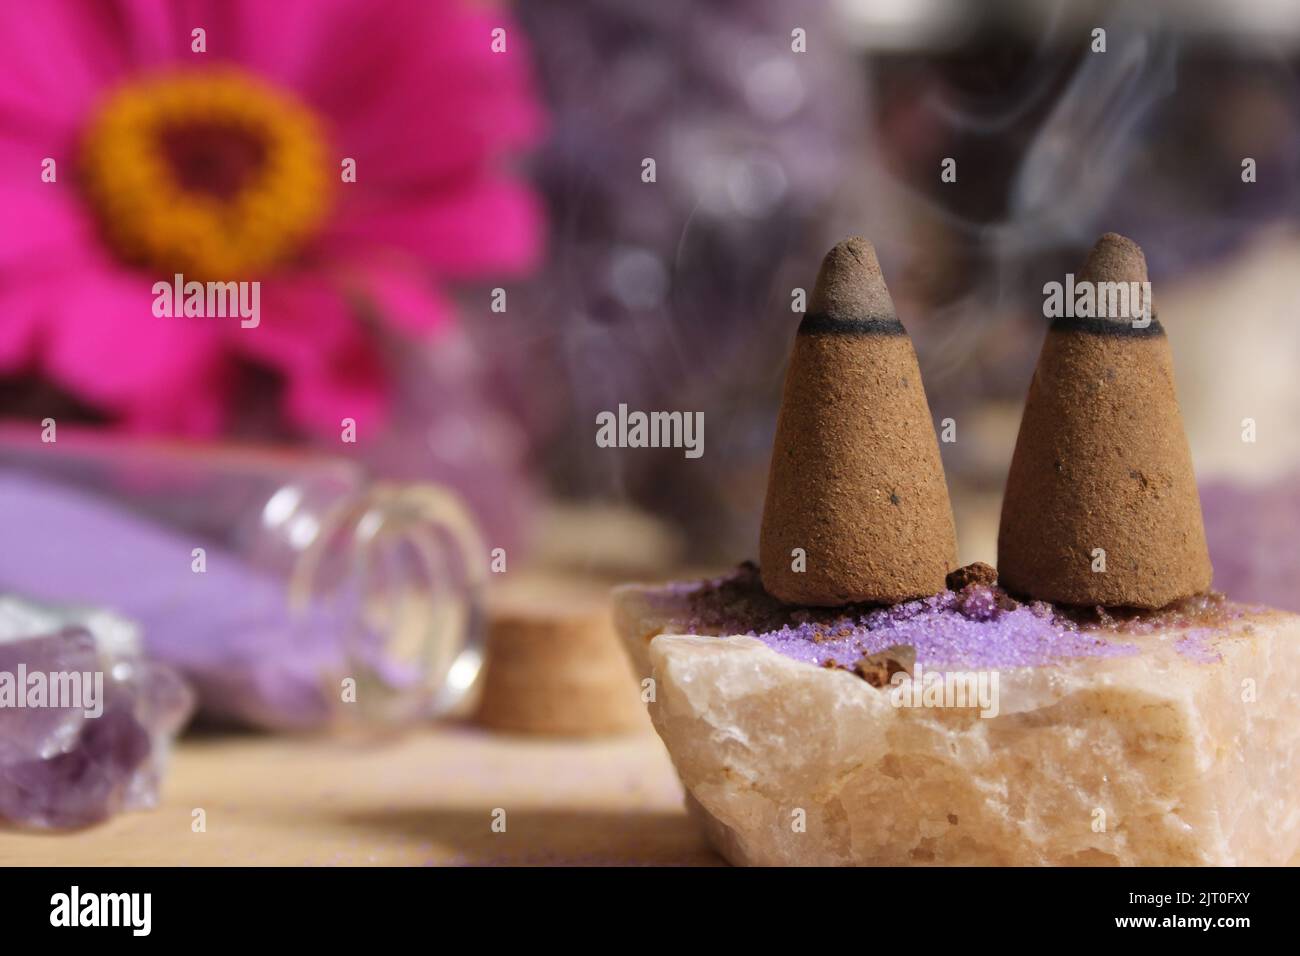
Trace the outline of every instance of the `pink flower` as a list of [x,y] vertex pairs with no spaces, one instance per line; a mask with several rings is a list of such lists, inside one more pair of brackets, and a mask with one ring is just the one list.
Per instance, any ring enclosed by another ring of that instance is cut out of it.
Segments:
[[[539,255],[540,212],[532,194],[502,166],[510,154],[536,141],[542,120],[529,84],[521,33],[498,10],[467,0],[45,0],[0,7],[0,207],[0,375],[38,375],[129,428],[197,433],[216,432],[225,422],[243,364],[269,369],[284,381],[282,415],[293,427],[337,431],[344,416],[362,422],[383,415],[386,390],[376,320],[386,336],[431,336],[453,316],[443,283],[524,272]],[[155,282],[171,283],[175,272],[192,281],[260,281],[260,322],[246,329],[238,317],[155,316]],[[355,160],[355,182],[344,181],[345,160]]]

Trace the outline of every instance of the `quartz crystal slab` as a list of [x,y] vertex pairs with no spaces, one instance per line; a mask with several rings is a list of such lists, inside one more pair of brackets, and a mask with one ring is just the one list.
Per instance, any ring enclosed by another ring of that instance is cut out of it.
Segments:
[[[835,612],[784,608],[762,594],[752,567],[720,581],[650,587],[628,586],[615,591],[615,619],[635,667],[656,682],[651,715],[688,793],[687,803],[719,853],[736,865],[1280,865],[1300,859],[1300,616],[1206,597],[1169,611],[1121,619],[1074,620],[1048,605],[1020,605],[996,588],[978,585],[893,608]],[[920,686],[923,673],[997,677],[997,715],[983,716],[979,706],[939,706],[899,689]],[[907,660],[914,684],[874,684],[850,669],[863,656],[880,652]]]

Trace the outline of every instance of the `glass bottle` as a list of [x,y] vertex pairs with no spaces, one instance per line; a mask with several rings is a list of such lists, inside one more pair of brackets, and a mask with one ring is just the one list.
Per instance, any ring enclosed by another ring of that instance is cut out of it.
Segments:
[[482,600],[488,557],[473,519],[450,490],[431,484],[375,482],[357,463],[293,451],[127,438],[93,431],[25,424],[0,425],[0,589],[46,600],[107,605],[140,622],[149,654],[175,664],[199,690],[202,712],[211,717],[279,729],[361,722],[385,726],[457,711],[467,704],[481,665],[484,622]]

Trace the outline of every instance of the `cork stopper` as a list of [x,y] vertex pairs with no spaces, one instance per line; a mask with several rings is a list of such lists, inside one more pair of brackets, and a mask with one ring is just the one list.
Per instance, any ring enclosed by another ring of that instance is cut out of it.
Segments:
[[[1050,328],[1031,383],[1004,496],[998,546],[998,571],[1001,584],[1013,593],[1063,604],[1157,608],[1208,589],[1212,576],[1194,473],[1175,391],[1171,349],[1158,318],[1139,328],[1130,317],[1058,318]],[[1107,234],[1098,241],[1080,274],[1080,281],[1099,283],[1147,282],[1146,262],[1138,245],[1122,236]]]
[[650,729],[638,682],[615,630],[606,587],[589,584],[585,579],[563,575],[524,574],[489,594],[489,624],[476,721],[490,729],[512,733],[572,737],[594,737]]
[[804,605],[834,606],[857,602],[894,603],[943,591],[946,574],[955,567],[956,544],[953,518],[931,417],[912,343],[896,315],[872,245],[856,236],[837,244],[824,258],[807,314],[798,329],[786,379],[775,439],[760,538],[761,577],[765,590],[780,600]]

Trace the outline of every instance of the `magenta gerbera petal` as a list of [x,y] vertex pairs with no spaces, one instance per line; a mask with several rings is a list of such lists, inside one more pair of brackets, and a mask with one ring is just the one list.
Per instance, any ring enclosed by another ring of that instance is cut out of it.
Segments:
[[307,372],[297,375],[289,382],[286,398],[286,414],[289,421],[306,432],[337,440],[350,423],[362,437],[374,432],[376,424],[386,416],[388,399],[383,370],[374,355],[365,351],[338,355],[330,365],[316,372]]
[[534,267],[540,254],[542,242],[542,210],[532,191],[510,179],[484,177],[445,194],[426,196],[426,202],[406,207],[384,202],[364,202],[361,198],[334,221],[326,238],[341,250],[353,251],[384,247],[401,250],[428,262],[444,278],[476,278],[488,273],[515,274]]
[[115,81],[127,68],[127,52],[121,48],[117,17],[113,5],[92,0],[50,0],[41,3],[5,5],[0,17],[0,62],[5,64],[0,90],[0,114],[6,124],[25,125],[56,131],[75,125],[105,86]]
[[219,382],[220,330],[210,322],[194,322],[181,317],[156,317],[151,310],[153,295],[148,280],[132,272],[88,271],[68,278],[61,293],[46,300],[43,313],[47,320],[43,333],[39,368],[53,383],[110,412],[130,417],[159,404],[182,407],[190,402],[207,403],[205,395]]
[[264,285],[261,295],[259,322],[256,327],[244,328],[235,325],[224,330],[227,347],[232,351],[290,375],[300,370],[318,370],[327,367],[338,352],[355,347],[364,334],[341,290],[305,274],[285,277],[278,281]]
[[451,323],[455,307],[442,295],[436,282],[426,270],[418,267],[415,260],[392,258],[351,263],[347,270],[349,291],[371,305],[395,330],[423,337]]
[[0,375],[28,372],[36,358],[40,332],[49,293],[38,284],[28,283],[0,290]]
[[[0,181],[0,205],[11,222],[21,224],[21,228],[0,229],[0,268],[7,269],[30,266],[34,259],[45,263],[65,261],[66,256],[79,254],[96,241],[93,226],[84,208],[54,184],[43,183],[29,172],[29,176]],[[39,159],[32,157],[31,169],[39,169]]]

